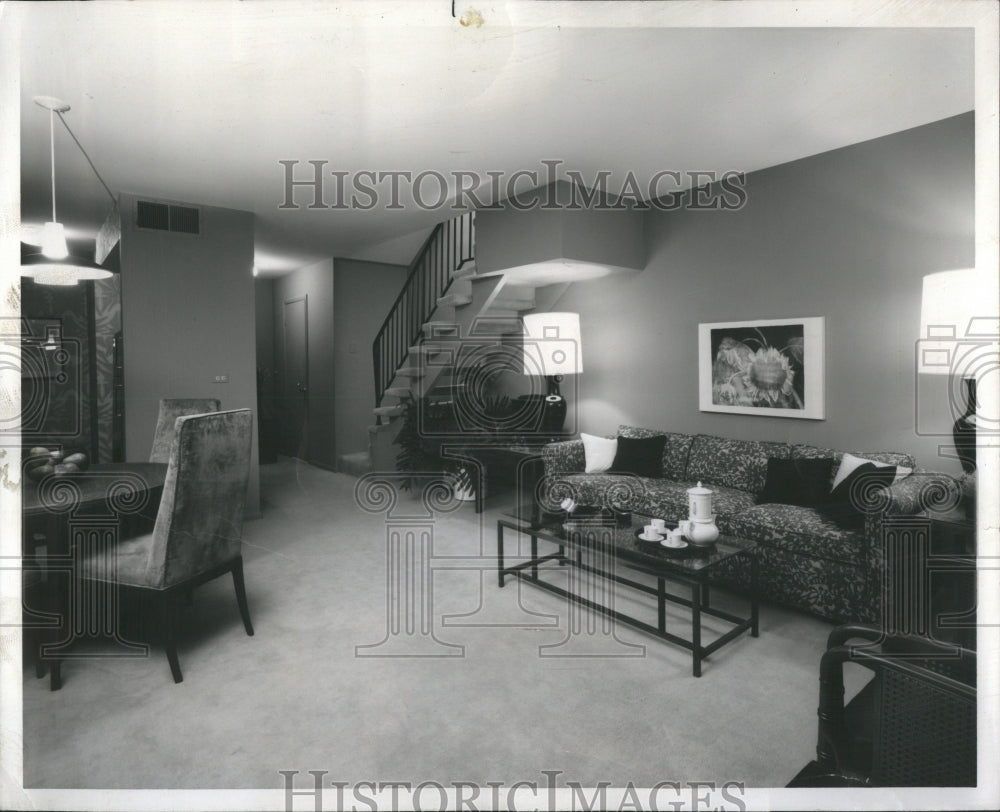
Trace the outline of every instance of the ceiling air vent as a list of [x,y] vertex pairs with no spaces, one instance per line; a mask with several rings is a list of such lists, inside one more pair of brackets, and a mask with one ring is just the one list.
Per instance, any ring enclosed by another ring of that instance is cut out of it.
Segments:
[[195,208],[186,207],[171,205],[169,208],[170,230],[173,231],[191,234],[199,234],[199,210]]
[[181,233],[194,234],[200,234],[200,211],[196,208],[139,200],[136,209],[136,224],[140,228],[169,231]]
[[166,204],[143,201],[137,201],[137,227],[144,228],[162,230],[169,230],[169,208]]

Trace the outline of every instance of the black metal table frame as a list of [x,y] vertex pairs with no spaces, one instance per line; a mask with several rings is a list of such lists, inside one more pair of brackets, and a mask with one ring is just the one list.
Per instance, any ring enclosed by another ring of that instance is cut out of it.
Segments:
[[[759,637],[758,560],[752,549],[737,554],[749,553],[751,559],[750,616],[745,618],[711,607],[708,580],[708,569],[695,573],[650,566],[616,555],[615,560],[630,569],[657,577],[657,584],[655,588],[584,563],[582,559],[584,549],[594,549],[593,545],[574,545],[571,539],[558,537],[544,527],[500,518],[497,523],[498,585],[503,588],[508,575],[530,583],[588,608],[608,615],[620,622],[692,651],[692,676],[700,678],[704,659],[749,629],[752,637]],[[557,561],[561,567],[567,564],[657,597],[658,622],[656,626],[597,603],[537,577],[539,565],[550,561]],[[530,560],[508,567],[504,566],[504,528],[530,536]],[[666,630],[666,600],[691,608],[692,637],[690,641]],[[734,627],[706,646],[701,643],[701,614],[707,614],[732,623]],[[691,599],[666,592],[665,581],[690,587]],[[557,552],[538,557],[538,538],[557,545]],[[575,547],[577,556],[571,558],[566,556],[566,546]]]

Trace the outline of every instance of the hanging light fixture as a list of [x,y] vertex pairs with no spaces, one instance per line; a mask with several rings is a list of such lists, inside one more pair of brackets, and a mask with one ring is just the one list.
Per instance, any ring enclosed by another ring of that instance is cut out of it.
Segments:
[[50,152],[52,220],[44,224],[40,236],[40,251],[23,255],[21,265],[21,276],[32,278],[39,284],[54,285],[74,285],[83,280],[107,279],[113,275],[110,271],[89,260],[71,255],[67,246],[64,226],[57,220],[54,145],[54,118],[58,114],[62,120],[62,114],[70,109],[69,105],[57,98],[46,96],[35,96],[34,102],[50,112]]

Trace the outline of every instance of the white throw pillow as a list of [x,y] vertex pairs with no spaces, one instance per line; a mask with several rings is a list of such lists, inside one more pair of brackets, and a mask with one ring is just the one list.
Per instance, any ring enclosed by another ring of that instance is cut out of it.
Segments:
[[[871,464],[878,468],[890,467],[890,464],[862,458],[856,456],[848,453],[845,453],[833,481],[831,490],[834,489],[857,468],[864,464]],[[902,466],[896,466],[896,473],[892,484],[894,484],[912,473],[912,469]]]
[[608,471],[613,464],[617,451],[617,438],[610,439],[598,436],[581,433],[580,437],[584,444],[585,456],[585,473],[596,473]]

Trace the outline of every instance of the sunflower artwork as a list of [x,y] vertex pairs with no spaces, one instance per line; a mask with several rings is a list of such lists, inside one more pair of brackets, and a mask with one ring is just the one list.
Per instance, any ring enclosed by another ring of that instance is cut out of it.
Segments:
[[822,358],[823,318],[700,325],[701,369],[701,410],[779,416],[822,418]]

